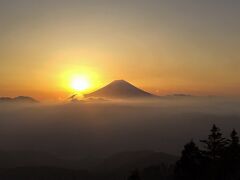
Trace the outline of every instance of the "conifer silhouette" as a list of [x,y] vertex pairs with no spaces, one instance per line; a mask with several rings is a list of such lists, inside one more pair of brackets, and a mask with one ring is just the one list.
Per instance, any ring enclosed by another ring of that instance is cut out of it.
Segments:
[[227,139],[223,137],[221,132],[219,128],[215,125],[213,125],[211,131],[210,135],[208,136],[207,140],[200,140],[204,145],[204,149],[200,150],[193,141],[192,141],[184,146],[184,150],[182,151],[182,155],[180,159],[176,164],[175,169],[175,179],[178,180],[236,180],[240,180],[240,141],[236,131],[234,130],[231,132],[230,139]]
[[136,169],[135,171],[133,171],[129,177],[128,176],[127,180],[141,180],[139,173],[138,169],[137,171]]
[[177,162],[175,170],[176,175],[176,179],[183,180],[194,180],[199,179],[201,166],[201,153],[199,149],[193,141],[191,141],[185,145],[183,150],[182,153],[181,159]]
[[207,140],[203,140],[199,141],[206,145],[204,146],[205,150],[203,152],[208,159],[214,161],[215,161],[221,158],[228,143],[227,139],[223,137],[221,132],[219,128],[214,124],[211,130],[211,134],[209,135]]
[[223,163],[222,164],[222,168],[223,176],[229,179],[239,179],[240,177],[240,173],[238,172],[240,168],[240,149],[239,138],[234,128],[230,135],[229,145],[226,150],[224,157]]

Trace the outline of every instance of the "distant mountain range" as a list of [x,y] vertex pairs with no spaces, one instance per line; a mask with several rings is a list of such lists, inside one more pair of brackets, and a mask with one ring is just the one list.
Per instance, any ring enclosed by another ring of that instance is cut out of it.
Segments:
[[38,101],[31,97],[25,96],[18,96],[13,98],[9,97],[0,97],[0,103],[6,103],[4,102],[9,103],[37,103]]
[[[133,151],[121,152],[105,158],[98,158],[89,162],[83,159],[76,160],[64,159],[60,158],[55,155],[43,152],[21,151],[0,151],[0,179],[8,180],[31,179],[40,179],[36,177],[46,177],[46,179],[76,179],[77,176],[79,180],[80,179],[92,180],[109,179],[109,180],[114,179],[118,180],[122,179],[128,175],[133,171],[137,169],[142,169],[163,164],[167,165],[171,165],[175,163],[178,159],[178,157],[169,154],[153,151]],[[88,166],[90,162],[91,166]],[[34,177],[36,178],[29,178]]]
[[28,166],[34,167],[41,166],[56,167],[77,169],[82,168],[86,168],[86,170],[97,172],[102,172],[125,171],[129,171],[138,168],[146,167],[151,165],[155,165],[161,163],[172,164],[177,161],[178,157],[165,153],[147,150],[143,151],[127,151],[114,154],[111,156],[103,158],[98,158],[86,160],[87,159],[78,159],[74,160],[66,159],[50,153],[34,151],[0,151],[0,168],[10,168]]
[[178,159],[178,157],[176,156],[165,153],[147,150],[143,151],[134,151],[122,152],[114,154],[111,156],[106,158],[92,170],[103,173],[115,173],[126,174],[136,169],[141,169],[146,167],[160,165],[161,163],[168,164],[174,164]]
[[112,98],[116,99],[129,98],[150,98],[159,97],[138,88],[128,82],[124,80],[116,80],[114,81],[102,88],[94,92],[87,94],[84,95],[84,97],[89,98]]

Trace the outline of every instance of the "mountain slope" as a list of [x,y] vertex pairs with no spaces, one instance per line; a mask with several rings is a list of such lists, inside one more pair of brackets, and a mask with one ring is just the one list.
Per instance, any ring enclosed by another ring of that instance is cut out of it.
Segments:
[[158,97],[154,95],[144,91],[136,87],[128,82],[124,80],[115,80],[106,86],[96,91],[89,94],[83,95],[86,97],[92,97],[111,98],[135,98]]

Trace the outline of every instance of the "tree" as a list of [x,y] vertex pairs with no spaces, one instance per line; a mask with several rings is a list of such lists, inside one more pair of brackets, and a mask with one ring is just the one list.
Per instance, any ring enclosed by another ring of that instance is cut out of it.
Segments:
[[238,149],[239,151],[239,144],[240,146],[239,142],[239,138],[236,131],[235,130],[234,128],[232,132],[231,133],[230,137],[230,141],[229,145],[230,143],[229,147],[232,148],[236,149],[237,150]]
[[199,179],[200,175],[201,167],[201,153],[199,149],[193,141],[191,141],[185,145],[183,150],[182,153],[180,160],[176,163],[175,174],[176,175],[175,178],[179,180],[194,180]]
[[136,169],[135,171],[133,171],[129,177],[128,176],[127,180],[141,180],[139,173],[138,169],[137,171]]
[[219,128],[215,125],[213,125],[211,131],[210,135],[208,136],[207,140],[200,140],[204,145],[204,150],[199,150],[193,141],[185,145],[182,154],[181,159],[176,163],[175,172],[175,178],[178,180],[197,180],[195,179],[202,180],[233,180],[240,179],[240,141],[236,131],[234,130],[231,132],[230,139],[227,139],[223,137],[221,132]]
[[208,135],[208,139],[207,140],[203,140],[199,141],[202,142],[205,146],[204,145],[204,149],[202,152],[205,164],[203,165],[205,169],[204,170],[205,178],[210,179],[208,180],[222,179],[222,172],[221,172],[223,165],[224,156],[228,142],[228,140],[222,136],[221,130],[214,124],[212,127],[210,135]]
[[228,146],[224,155],[223,165],[222,168],[223,176],[230,180],[231,179],[239,179],[240,177],[239,169],[240,167],[240,149],[239,138],[236,131],[235,132],[234,128],[230,135],[229,145]]
[[201,140],[200,142],[204,143],[206,145],[204,146],[205,150],[203,152],[208,159],[214,161],[215,161],[219,160],[222,156],[226,147],[226,146],[228,143],[228,142],[223,136],[222,138],[222,134],[219,128],[214,124],[211,130],[211,134],[209,135],[207,140]]

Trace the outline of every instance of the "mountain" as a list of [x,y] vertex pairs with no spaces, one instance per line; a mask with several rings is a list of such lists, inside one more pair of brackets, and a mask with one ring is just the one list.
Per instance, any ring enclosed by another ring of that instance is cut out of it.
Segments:
[[108,98],[120,98],[118,99],[125,98],[147,98],[151,97],[151,98],[156,97],[158,97],[154,95],[144,91],[136,87],[128,82],[124,80],[116,80],[114,81],[102,88],[94,92],[87,94],[86,94],[83,96],[89,98],[87,97]]
[[[78,159],[80,158],[72,159],[66,159],[56,154],[50,154],[46,152],[26,151],[0,151],[0,179],[3,180],[17,180],[21,179],[28,180],[36,179],[38,180],[43,179],[47,180],[60,179],[65,179],[74,180],[78,179],[91,180],[103,180],[101,179],[110,180],[120,180],[124,179],[134,170],[138,169],[142,171],[146,169],[158,168],[158,172],[162,172],[166,174],[166,169],[169,165],[173,165],[178,159],[176,156],[160,152],[146,150],[144,151],[132,151],[120,152],[107,157],[103,157],[97,158],[93,161],[89,159],[90,160]],[[164,164],[164,168],[160,168]]]
[[12,103],[16,103],[14,102],[19,103],[37,103],[38,101],[31,97],[25,96],[18,96],[13,98],[9,97],[0,97],[0,103],[5,103],[3,102]]
[[103,173],[128,173],[136,169],[141,169],[146,167],[159,165],[163,163],[166,164],[174,164],[178,159],[178,157],[176,156],[160,152],[153,151],[149,150],[144,150],[146,151],[135,151],[123,152],[117,153],[111,156],[106,158],[99,164],[95,167],[95,171]]
[[22,166],[24,167],[19,167],[7,169],[0,169],[0,179],[3,180],[58,180],[62,179],[61,180],[65,179],[70,180],[82,179],[87,180],[94,180],[94,177],[91,177],[91,176],[87,171],[83,170],[75,170],[63,168],[53,167],[44,167],[42,166],[38,167],[34,167]]
[[103,173],[122,172],[128,172],[137,168],[141,168],[156,165],[163,163],[168,164],[172,164],[177,161],[178,157],[165,153],[148,150],[130,151],[120,152],[107,157],[83,158],[85,157],[79,158],[80,157],[74,158],[70,158],[62,157],[61,155],[53,154],[47,152],[35,151],[4,151],[0,150],[0,169],[6,168],[27,167],[54,167],[58,168],[81,169],[85,169],[91,172]]
[[1,158],[0,164],[0,168],[10,168],[26,166],[52,166],[57,167],[61,164],[65,163],[65,162],[50,154],[44,152],[24,151],[0,151],[0,160]]
[[20,167],[53,167],[58,168],[79,169],[87,169],[98,163],[102,161],[102,158],[91,158],[85,157],[87,158],[81,157],[83,158],[76,157],[75,159],[73,158],[67,158],[60,156],[62,155],[52,154],[47,152],[35,151],[27,150],[17,151],[8,151],[0,150],[0,169],[2,169],[7,168],[5,169]]

